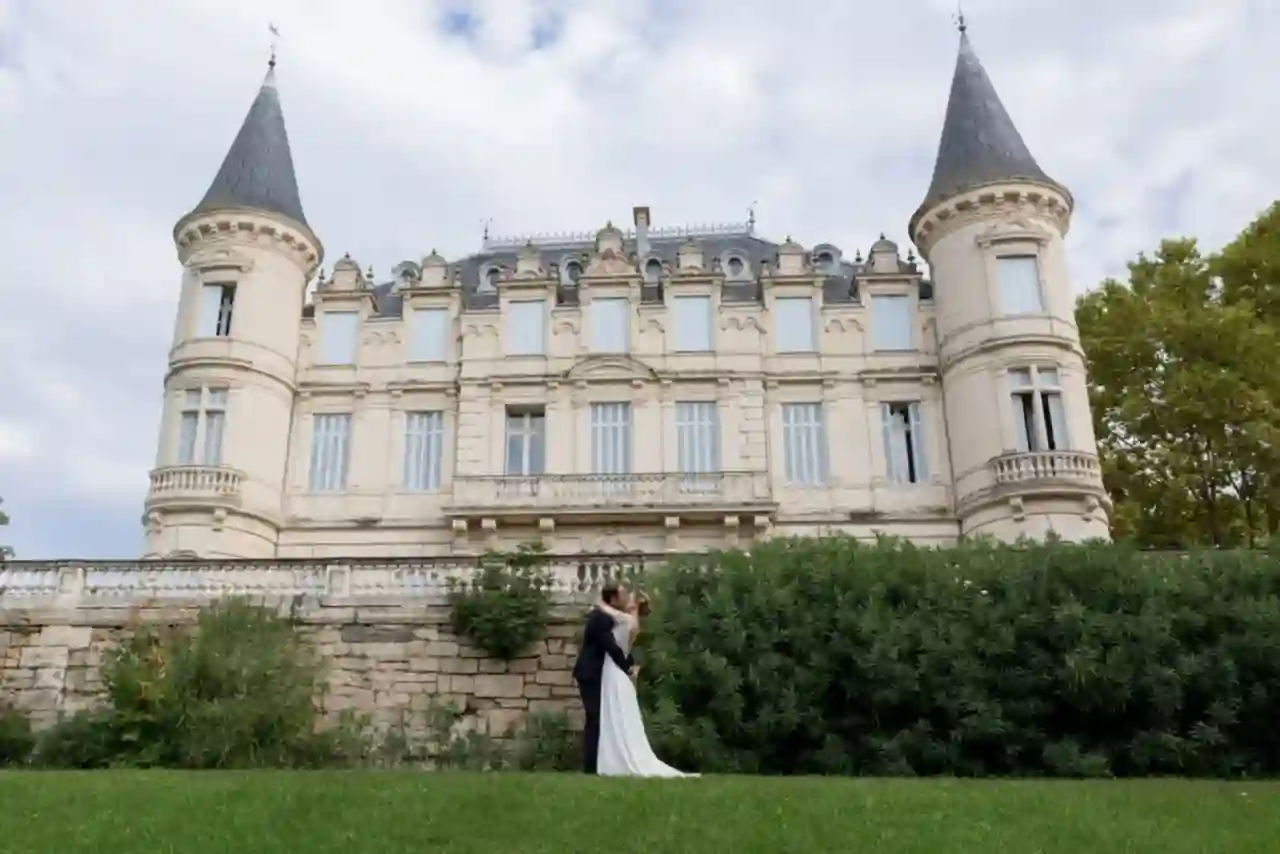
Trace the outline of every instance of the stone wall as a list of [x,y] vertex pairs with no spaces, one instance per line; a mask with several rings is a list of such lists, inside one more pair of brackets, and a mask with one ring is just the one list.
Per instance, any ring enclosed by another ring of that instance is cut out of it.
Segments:
[[[371,714],[376,722],[419,727],[432,702],[450,702],[466,710],[468,726],[494,736],[505,736],[531,711],[566,711],[576,723],[580,722],[580,708],[571,673],[584,606],[558,605],[544,638],[523,658],[510,662],[489,659],[449,630],[449,607],[441,602],[408,601],[359,604],[293,600],[258,600],[302,621],[299,630],[317,649],[327,668],[327,685],[322,701],[325,714],[334,717],[347,710]],[[6,608],[0,611],[0,701],[29,712],[38,727],[53,723],[60,713],[71,713],[95,704],[103,691],[101,668],[106,653],[142,623],[181,625],[193,621],[198,602],[133,605]]]

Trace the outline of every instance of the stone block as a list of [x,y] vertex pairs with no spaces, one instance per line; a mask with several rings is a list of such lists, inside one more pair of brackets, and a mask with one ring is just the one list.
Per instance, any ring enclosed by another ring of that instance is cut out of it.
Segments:
[[538,659],[534,658],[523,658],[507,663],[509,673],[529,674],[538,672]]
[[20,666],[24,668],[49,668],[62,669],[67,666],[69,659],[69,650],[65,647],[30,646],[23,649],[20,658]]
[[459,646],[456,642],[450,641],[438,640],[427,643],[426,655],[435,657],[444,658],[457,657],[459,652]]
[[507,675],[482,675],[476,677],[474,687],[475,696],[485,698],[499,698],[504,697],[511,698],[522,697],[524,688],[524,676],[517,674]]
[[573,683],[571,671],[566,670],[541,670],[536,674],[535,681],[539,684],[558,686],[570,685]]
[[404,644],[415,640],[415,629],[410,626],[382,626],[355,624],[342,627],[340,631],[341,640],[347,643],[374,644]]
[[529,680],[524,687],[524,697],[531,699],[544,699],[549,698],[551,694],[551,686],[538,684]]
[[508,672],[509,666],[507,662],[499,660],[486,658],[481,660],[479,664],[479,672],[485,674],[502,674]]
[[438,678],[439,691],[457,694],[472,694],[475,690],[475,681],[477,677],[469,675],[443,675]]
[[92,635],[92,628],[87,626],[59,625],[50,625],[43,628],[40,635],[40,644],[47,646],[60,646],[75,649],[87,648],[90,644]]
[[466,674],[474,674],[478,673],[478,659],[444,658],[441,662],[441,672],[445,673]]
[[410,672],[437,673],[442,670],[442,662],[440,658],[436,657],[421,657],[419,658],[413,658],[408,661],[408,668]]
[[526,715],[523,710],[509,709],[495,709],[483,713],[485,728],[490,736],[497,737],[504,737],[516,731]]
[[568,669],[569,663],[566,656],[557,654],[548,654],[541,657],[540,662],[540,668],[548,670],[563,670]]

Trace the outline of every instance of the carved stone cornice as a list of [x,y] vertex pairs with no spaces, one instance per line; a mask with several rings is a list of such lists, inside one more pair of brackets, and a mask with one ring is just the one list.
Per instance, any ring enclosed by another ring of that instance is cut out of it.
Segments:
[[926,260],[930,249],[939,239],[976,220],[1000,218],[1014,220],[1032,217],[1050,220],[1063,237],[1068,233],[1074,202],[1064,191],[1051,185],[1031,182],[1001,182],[982,187],[954,196],[928,208],[923,208],[914,215],[910,224],[912,239]]
[[236,244],[269,245],[291,259],[308,280],[313,276],[323,259],[323,246],[310,229],[287,218],[249,210],[226,210],[187,215],[176,224],[173,235],[181,262],[185,265],[193,254],[201,250]]

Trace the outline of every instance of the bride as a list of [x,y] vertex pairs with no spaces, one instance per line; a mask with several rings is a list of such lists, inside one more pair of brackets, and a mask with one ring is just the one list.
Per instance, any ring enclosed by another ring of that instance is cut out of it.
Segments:
[[[602,675],[599,747],[597,773],[602,776],[675,777],[696,777],[700,775],[682,772],[662,762],[655,754],[647,737],[639,705],[636,686],[631,677],[606,655]],[[641,593],[634,597],[625,596],[622,611],[602,602],[596,605],[615,620],[614,637],[625,655],[630,653],[634,640],[640,631],[640,620],[649,613],[648,599]]]

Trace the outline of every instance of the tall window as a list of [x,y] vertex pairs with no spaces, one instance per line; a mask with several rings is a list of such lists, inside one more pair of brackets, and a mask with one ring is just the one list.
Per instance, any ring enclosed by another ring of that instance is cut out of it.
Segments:
[[320,314],[320,333],[322,349],[322,363],[328,365],[348,365],[355,364],[357,355],[359,339],[359,313],[355,311],[325,311]]
[[505,473],[509,475],[528,476],[542,475],[545,471],[545,416],[542,410],[508,410],[506,426],[506,448]]
[[781,406],[784,449],[784,474],[786,483],[795,486],[819,486],[825,484],[827,476],[827,450],[824,420],[821,403],[790,403]]
[[1004,256],[996,258],[1000,302],[1003,313],[1009,315],[1042,313],[1044,309],[1037,256]]
[[419,308],[412,311],[410,322],[411,347],[409,357],[411,362],[432,362],[447,361],[450,347],[450,320],[448,308]]
[[876,351],[899,351],[915,349],[910,298],[904,295],[882,295],[871,297],[871,317],[873,345]]
[[541,300],[507,302],[503,310],[505,318],[504,331],[504,352],[508,355],[543,355],[545,351],[545,324],[546,318],[545,301]]
[[218,466],[222,464],[222,454],[227,398],[227,389],[192,389],[185,391],[181,416],[177,464],[182,465],[195,465]]
[[675,351],[687,352],[710,351],[712,347],[712,311],[711,298],[707,296],[680,296],[673,299],[675,327]]
[[341,491],[346,488],[350,441],[351,417],[350,413],[325,413],[314,415],[310,465],[310,490],[315,491]]
[[406,419],[404,472],[404,485],[407,490],[422,491],[434,491],[440,488],[443,453],[443,414],[438,411],[407,412]]
[[656,284],[660,282],[662,271],[662,262],[655,258],[649,260],[646,264],[644,270],[644,276],[646,283],[652,284]]
[[774,331],[777,353],[814,352],[816,348],[814,300],[810,297],[786,297],[774,299]]
[[927,476],[924,435],[919,402],[906,403],[887,403],[882,405],[882,414],[887,477],[890,482],[901,484],[916,484],[926,482]]
[[201,291],[201,302],[199,308],[198,337],[230,337],[232,326],[232,319],[236,289],[235,284],[226,283],[204,284]]
[[591,405],[591,425],[593,472],[600,474],[626,474],[632,472],[632,429],[631,404],[623,402],[611,403],[596,403]]
[[1011,388],[1011,398],[1018,451],[1035,451],[1066,450],[1068,445],[1066,421],[1058,369],[1031,367],[1011,370],[1008,374]]
[[715,402],[679,402],[676,406],[678,469],[684,476],[680,481],[682,491],[713,491],[716,486],[715,479],[695,476],[719,472],[721,467],[718,407]]
[[590,303],[590,331],[591,351],[597,353],[625,353],[629,350],[630,301],[626,298],[611,298],[593,298]]

